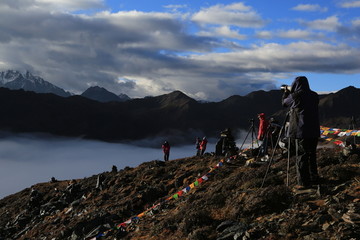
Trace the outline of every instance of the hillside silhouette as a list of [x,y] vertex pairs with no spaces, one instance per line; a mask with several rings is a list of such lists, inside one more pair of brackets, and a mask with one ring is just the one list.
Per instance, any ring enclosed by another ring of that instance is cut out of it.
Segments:
[[201,157],[191,157],[164,162],[160,161],[146,162],[134,168],[127,167],[118,171],[116,168],[87,178],[68,180],[55,180],[45,183],[39,183],[0,200],[0,239],[72,239],[145,239],[152,240],[173,239],[208,240],[241,239],[334,239],[356,239],[360,233],[360,165],[358,153],[345,158],[341,155],[342,149],[334,146],[318,149],[319,174],[323,178],[318,188],[305,193],[291,192],[295,182],[294,158],[290,158],[290,186],[286,186],[286,172],[287,158],[277,154],[264,186],[260,188],[268,162],[253,162],[251,154],[246,150],[236,158],[226,159],[207,154]]
[[[1,130],[16,132],[44,132],[64,136],[72,136],[111,141],[119,141],[140,139],[148,137],[174,135],[174,133],[186,135],[192,142],[193,136],[188,132],[195,131],[200,132],[209,137],[217,137],[220,131],[225,128],[240,129],[247,129],[250,125],[249,120],[256,118],[258,113],[265,113],[267,117],[274,116],[281,122],[285,116],[286,110],[281,105],[282,91],[278,90],[253,92],[245,96],[232,96],[220,102],[201,103],[178,91],[158,96],[138,99],[132,99],[125,102],[109,102],[103,103],[80,96],[62,97],[52,94],[41,94],[20,90],[11,90],[4,88],[0,88],[0,107],[2,115],[0,119]],[[360,89],[353,87],[348,87],[337,92],[321,96],[319,107],[321,124],[332,127],[347,128],[352,116],[357,123],[360,118],[360,107],[354,103],[360,101]]]

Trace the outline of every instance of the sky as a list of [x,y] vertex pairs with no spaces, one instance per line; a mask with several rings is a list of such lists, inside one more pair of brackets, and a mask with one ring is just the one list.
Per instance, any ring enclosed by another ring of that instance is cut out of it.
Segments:
[[301,75],[307,76],[312,89],[320,93],[340,90],[348,86],[360,87],[360,0],[313,0],[295,1],[281,0],[215,1],[159,0],[153,1],[141,0],[0,0],[0,71],[11,69],[23,72],[28,71],[74,94],[80,94],[92,86],[99,86],[117,94],[124,93],[133,98],[166,94],[177,89],[198,100],[219,101],[234,95],[245,95],[253,91],[278,89],[281,84],[291,84],[295,77]]

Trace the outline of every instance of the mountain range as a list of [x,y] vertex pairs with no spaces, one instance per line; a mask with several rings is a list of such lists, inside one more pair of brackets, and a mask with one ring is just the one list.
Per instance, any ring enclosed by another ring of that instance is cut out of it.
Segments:
[[[9,70],[0,72],[0,87],[8,88],[13,90],[17,90],[22,89],[26,91],[30,91],[38,93],[52,93],[56,95],[64,97],[68,97],[75,94],[70,93],[59,87],[45,80],[38,76],[35,76],[28,71],[24,74],[18,71],[14,70]],[[97,101],[102,102],[107,102],[114,101],[121,102],[126,101],[130,99],[130,97],[122,93],[117,95],[109,91],[104,88],[97,86],[90,87],[81,94],[81,96]]]
[[7,71],[0,72],[0,86],[3,87],[15,90],[20,89],[27,91],[31,91],[39,93],[52,93],[63,97],[67,97],[72,95],[64,90],[37,76],[32,75],[28,70],[24,75],[18,71],[9,70]]
[[[99,102],[77,95],[64,98],[53,94],[42,94],[21,90],[12,90],[0,87],[0,103],[1,115],[0,122],[1,130],[19,132],[43,132],[65,136],[72,136],[112,141],[132,140],[158,136],[166,136],[170,138],[180,135],[185,137],[186,141],[194,139],[194,134],[217,138],[221,130],[226,128],[247,130],[251,125],[251,119],[255,119],[255,125],[257,125],[256,118],[258,113],[264,113],[268,117],[273,116],[282,124],[286,110],[281,105],[282,90],[278,90],[253,92],[245,96],[232,96],[220,102],[201,103],[178,91],[158,96],[135,99],[131,99],[124,102]],[[360,102],[360,89],[351,86],[334,93],[321,95],[319,107],[321,124],[330,127],[348,128],[352,117],[358,122],[360,117],[360,107],[353,103]]]

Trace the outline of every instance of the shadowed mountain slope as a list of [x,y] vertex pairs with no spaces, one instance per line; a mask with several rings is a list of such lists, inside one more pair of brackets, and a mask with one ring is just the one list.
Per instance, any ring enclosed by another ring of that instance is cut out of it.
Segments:
[[[281,105],[282,92],[278,90],[268,91],[257,91],[244,96],[232,96],[220,102],[200,103],[179,91],[154,97],[148,97],[140,99],[134,99],[124,102],[114,102],[102,103],[79,96],[74,96],[65,98],[51,94],[38,94],[30,92],[0,88],[0,107],[2,115],[0,122],[1,130],[5,130],[17,132],[45,132],[58,135],[75,136],[111,141],[129,140],[155,136],[166,136],[183,133],[191,142],[195,136],[190,136],[192,131],[200,132],[209,137],[218,137],[219,132],[225,128],[239,129],[246,129],[250,126],[249,119],[256,119],[257,113],[265,113],[267,117],[276,116],[281,123],[286,111]],[[357,103],[360,99],[360,90],[353,87],[348,87],[336,93],[321,96],[319,107],[321,124],[333,127],[347,128],[351,117],[358,121],[360,117],[360,107]]]
[[126,101],[130,99],[126,94],[117,95],[109,91],[104,88],[96,86],[94,86],[89,88],[81,94],[81,96],[94,100],[101,102],[110,102],[114,101],[117,102],[121,102]]

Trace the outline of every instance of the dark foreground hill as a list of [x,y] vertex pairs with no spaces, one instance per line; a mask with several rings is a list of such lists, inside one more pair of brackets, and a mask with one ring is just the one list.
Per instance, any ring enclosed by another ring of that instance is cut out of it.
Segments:
[[318,152],[319,173],[322,177],[322,183],[319,188],[308,192],[295,193],[291,190],[295,183],[294,158],[290,162],[290,187],[285,186],[287,158],[277,156],[263,187],[260,188],[268,163],[264,162],[252,162],[244,155],[228,161],[209,155],[202,157],[192,157],[165,162],[159,161],[146,162],[135,168],[128,168],[106,172],[87,178],[68,181],[64,180],[38,184],[0,200],[0,239],[62,239],[66,240],[87,239],[134,239],[159,240],[166,239],[215,240],[242,239],[246,240],[261,239],[357,239],[360,235],[360,157],[356,153],[347,158],[341,158],[340,148],[320,148]]
[[[11,90],[0,87],[0,130],[16,132],[44,132],[57,135],[82,137],[110,141],[132,140],[158,136],[165,137],[180,135],[187,137],[187,141],[193,141],[195,133],[199,136],[218,137],[220,131],[226,128],[239,129],[247,129],[251,126],[249,120],[254,119],[257,126],[257,113],[265,113],[268,117],[275,116],[282,123],[286,110],[281,105],[282,92],[278,90],[253,92],[245,96],[232,96],[220,102],[201,103],[178,91],[163,95],[138,99],[132,99],[125,102],[112,102],[102,103],[79,96],[73,96],[65,98],[51,94],[40,94],[19,90]],[[348,128],[352,116],[358,123],[360,119],[360,106],[355,103],[360,102],[360,89],[349,87],[335,93],[321,96],[320,105],[320,118],[321,124],[331,127]]]

